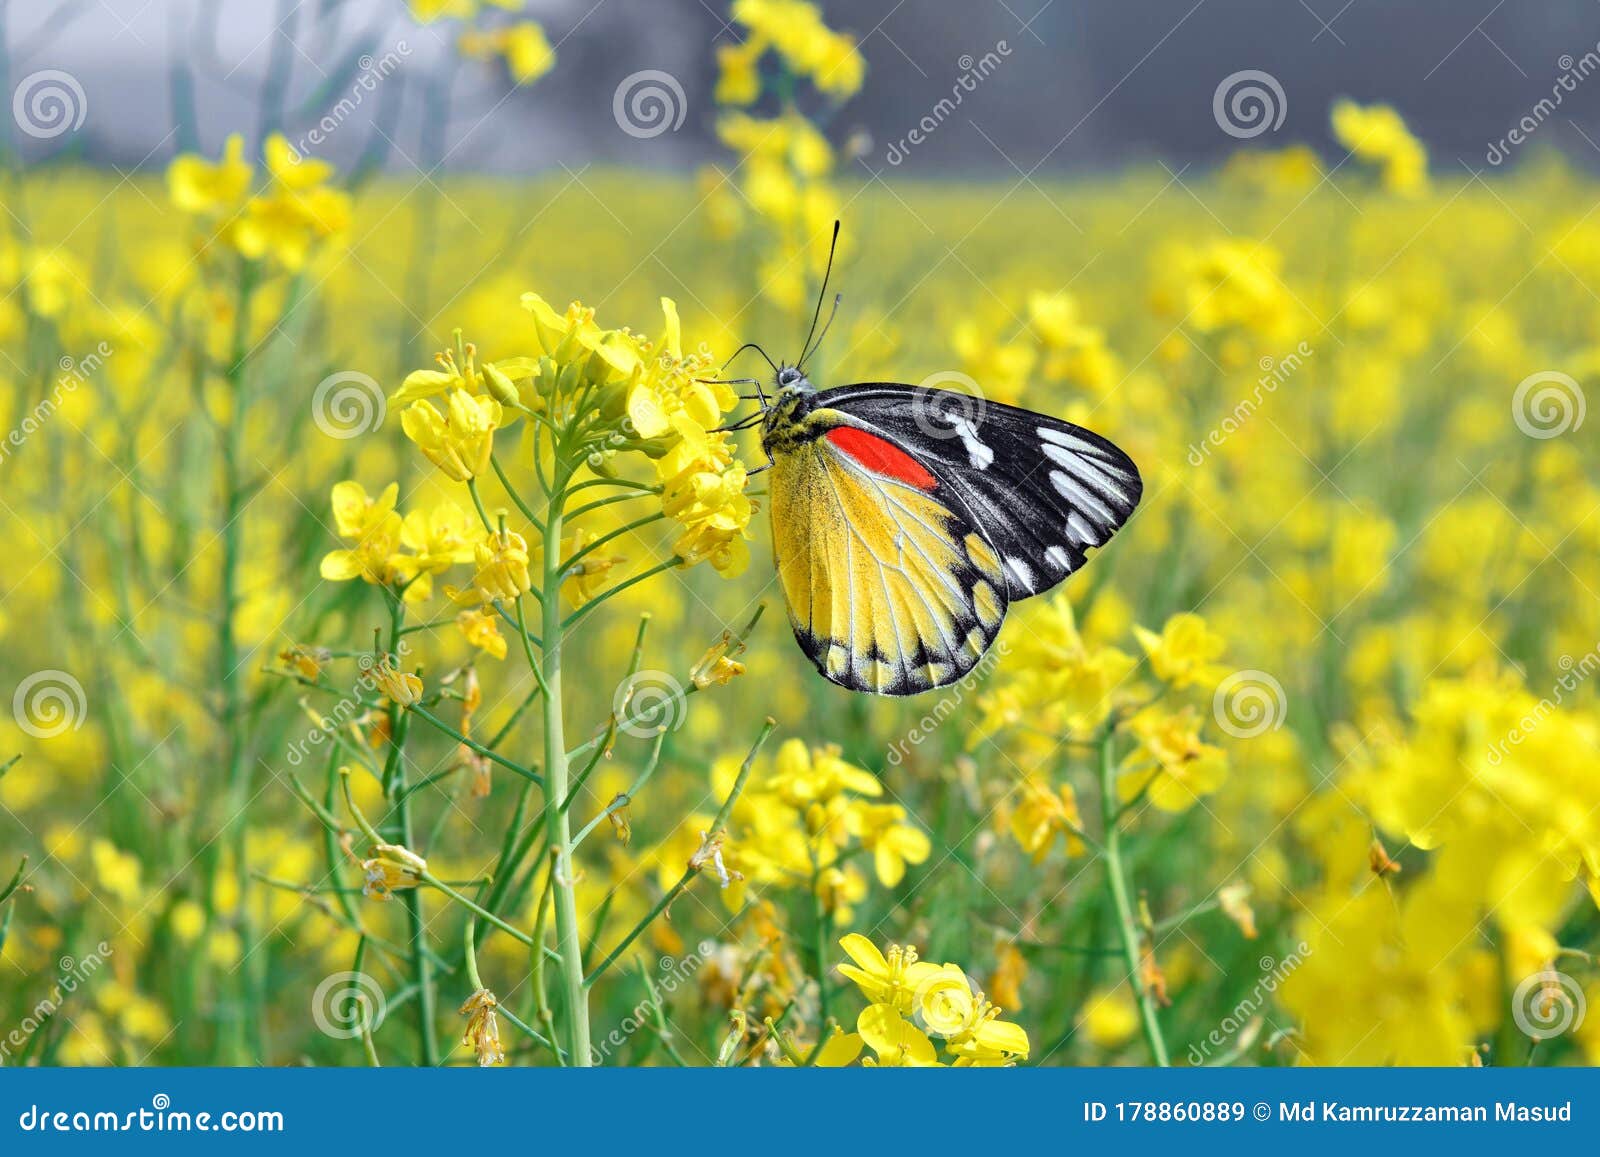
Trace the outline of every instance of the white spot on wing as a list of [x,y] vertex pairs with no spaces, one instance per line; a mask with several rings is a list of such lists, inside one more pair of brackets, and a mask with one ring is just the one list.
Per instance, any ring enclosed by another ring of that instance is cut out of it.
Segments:
[[1034,576],[1031,568],[1023,559],[1016,557],[1006,557],[1003,562],[1007,571],[1023,588],[1030,590],[1034,589]]
[[961,440],[972,467],[978,470],[986,470],[994,461],[994,451],[977,437],[976,427],[964,416],[957,414],[949,417],[949,424]]
[[1100,541],[1097,528],[1083,517],[1076,511],[1070,511],[1068,515],[1068,525],[1070,530],[1079,541],[1088,545],[1099,545]]
[[1115,523],[1119,521],[1103,501],[1092,494],[1067,473],[1057,470],[1049,473],[1049,479],[1058,492],[1075,505],[1107,523]]
[[[1072,567],[1071,558],[1064,549],[1058,546],[1050,546],[1045,552],[1046,560],[1063,571],[1070,571]],[[1075,513],[1070,517],[1076,517]]]

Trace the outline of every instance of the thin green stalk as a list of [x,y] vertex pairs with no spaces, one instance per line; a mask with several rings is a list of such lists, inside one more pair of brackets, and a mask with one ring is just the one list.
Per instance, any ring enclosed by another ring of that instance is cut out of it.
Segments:
[[567,810],[560,806],[569,791],[569,769],[564,733],[562,684],[563,628],[560,599],[561,574],[560,555],[563,530],[564,488],[569,479],[561,475],[558,451],[556,474],[543,527],[542,606],[542,656],[544,767],[548,785],[545,809],[550,848],[555,859],[553,868],[556,945],[564,1000],[566,1054],[573,1065],[586,1068],[591,1062],[590,1030],[576,899],[570,819]]
[[1136,996],[1142,1030],[1155,1065],[1168,1068],[1170,1062],[1166,1044],[1157,1018],[1154,998],[1141,980],[1139,931],[1130,897],[1123,859],[1116,790],[1114,748],[1116,729],[1114,720],[1105,727],[1099,742],[1098,756],[1101,810],[1104,827],[1102,835],[1102,851],[1108,887],[1116,913],[1124,960],[1128,970],[1128,980]]

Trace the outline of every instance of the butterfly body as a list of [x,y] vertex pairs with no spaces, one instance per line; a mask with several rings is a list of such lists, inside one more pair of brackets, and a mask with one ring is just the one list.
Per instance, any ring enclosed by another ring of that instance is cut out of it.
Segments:
[[891,383],[866,383],[818,391],[795,366],[777,370],[777,395],[762,415],[762,444],[773,464],[769,491],[775,563],[797,641],[825,678],[853,690],[890,695],[913,694],[956,681],[975,668],[998,634],[1010,603],[1050,589],[1084,562],[1087,551],[1104,543],[1138,503],[1143,487],[1131,459],[1096,434],[1053,418],[948,391]]

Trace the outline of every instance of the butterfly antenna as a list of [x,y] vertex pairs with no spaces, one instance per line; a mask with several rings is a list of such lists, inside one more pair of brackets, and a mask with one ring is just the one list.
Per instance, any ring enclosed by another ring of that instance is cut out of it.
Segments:
[[833,303],[828,321],[824,323],[821,331],[816,337],[815,343],[803,353],[797,368],[803,368],[805,362],[820,347],[836,316],[839,305],[842,299],[842,294],[836,294]]
[[823,303],[826,298],[826,291],[836,248],[840,227],[840,221],[836,219],[834,223],[828,259],[823,280],[810,329],[803,344],[801,362],[804,361],[805,353],[810,347],[812,338],[816,332]]

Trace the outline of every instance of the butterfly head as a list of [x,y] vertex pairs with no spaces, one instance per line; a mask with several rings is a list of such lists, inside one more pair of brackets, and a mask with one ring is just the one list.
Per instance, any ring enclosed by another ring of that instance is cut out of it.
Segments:
[[799,366],[781,365],[777,371],[775,381],[777,391],[780,395],[786,393],[813,393],[816,389]]

